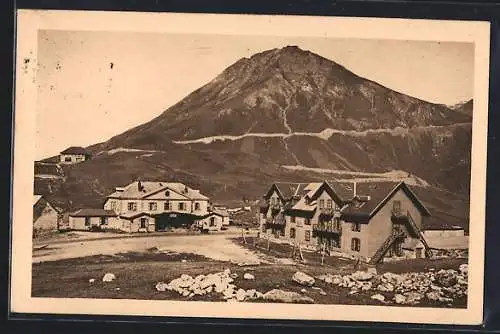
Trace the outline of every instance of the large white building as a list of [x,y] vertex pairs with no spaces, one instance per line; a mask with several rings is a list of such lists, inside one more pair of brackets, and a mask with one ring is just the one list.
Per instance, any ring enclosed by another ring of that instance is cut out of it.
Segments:
[[211,230],[221,229],[222,221],[218,219],[212,219],[215,215],[210,209],[210,201],[208,197],[182,183],[172,182],[146,182],[136,181],[124,187],[117,187],[113,193],[108,196],[102,210],[93,210],[92,214],[95,215],[102,211],[102,219],[93,219],[77,213],[72,216],[73,223],[71,227],[75,229],[92,229],[94,221],[99,223],[101,229],[115,229],[130,232],[144,232],[161,231],[171,227],[185,227],[195,225]]

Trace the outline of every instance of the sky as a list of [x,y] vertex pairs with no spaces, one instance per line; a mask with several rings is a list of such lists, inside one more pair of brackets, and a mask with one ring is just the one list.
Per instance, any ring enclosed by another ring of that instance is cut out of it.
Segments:
[[104,141],[133,127],[148,121],[157,116],[193,91],[210,81],[227,67],[240,59],[265,50],[295,45],[337,62],[358,75],[377,82],[394,90],[431,102],[451,105],[473,98],[473,78],[474,48],[472,44],[416,41],[336,39],[315,37],[296,38],[265,36],[193,35],[181,34],[39,30],[36,82],[38,86],[36,130],[36,160],[55,155],[69,146],[86,146]]

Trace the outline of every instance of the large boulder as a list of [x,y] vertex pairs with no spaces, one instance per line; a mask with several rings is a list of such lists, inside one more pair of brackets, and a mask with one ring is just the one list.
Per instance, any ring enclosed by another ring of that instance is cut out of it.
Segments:
[[385,298],[383,295],[379,294],[374,294],[376,295],[372,295],[371,298],[372,299],[377,300],[381,302],[382,302],[386,299]]
[[254,275],[253,275],[249,273],[245,273],[243,277],[244,279],[249,280],[253,280],[255,279]]
[[368,281],[372,279],[374,275],[372,272],[362,271],[357,271],[352,274],[351,273],[351,277],[355,280],[360,281]]
[[289,291],[285,291],[278,289],[274,289],[267,292],[263,295],[263,299],[273,302],[286,303],[297,303],[310,304],[315,303],[313,299],[309,297],[301,295],[298,293]]
[[462,264],[459,266],[459,270],[461,274],[465,276],[466,275],[468,274],[468,264]]
[[298,283],[299,284],[307,286],[313,286],[315,282],[315,279],[312,277],[302,272],[297,272],[292,276],[292,280]]
[[112,273],[107,273],[103,276],[102,281],[105,282],[110,282],[116,279],[116,276]]

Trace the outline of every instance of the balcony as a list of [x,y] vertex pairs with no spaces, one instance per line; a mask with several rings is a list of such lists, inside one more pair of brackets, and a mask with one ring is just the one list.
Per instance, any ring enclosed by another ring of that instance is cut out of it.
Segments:
[[286,226],[286,221],[284,215],[282,214],[280,214],[276,216],[270,221],[266,222],[267,229],[268,228],[284,228],[285,224]]
[[332,217],[335,215],[336,211],[334,208],[330,208],[322,207],[324,208],[319,208],[320,214],[320,215]]
[[331,222],[325,222],[327,223],[322,223],[314,224],[313,227],[313,231],[317,233],[339,234],[339,236],[342,232],[342,230],[340,224],[338,224]]
[[402,238],[408,237],[407,236],[406,231],[403,227],[402,225],[394,224],[393,223],[392,230],[392,235],[395,236]]

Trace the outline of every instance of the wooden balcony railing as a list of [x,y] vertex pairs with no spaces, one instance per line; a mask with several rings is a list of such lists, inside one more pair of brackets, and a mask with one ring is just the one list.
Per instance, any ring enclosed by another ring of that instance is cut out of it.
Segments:
[[332,233],[341,234],[342,232],[342,230],[339,224],[332,223],[328,222],[329,223],[323,223],[313,224],[312,229],[313,227],[313,231],[317,232]]

